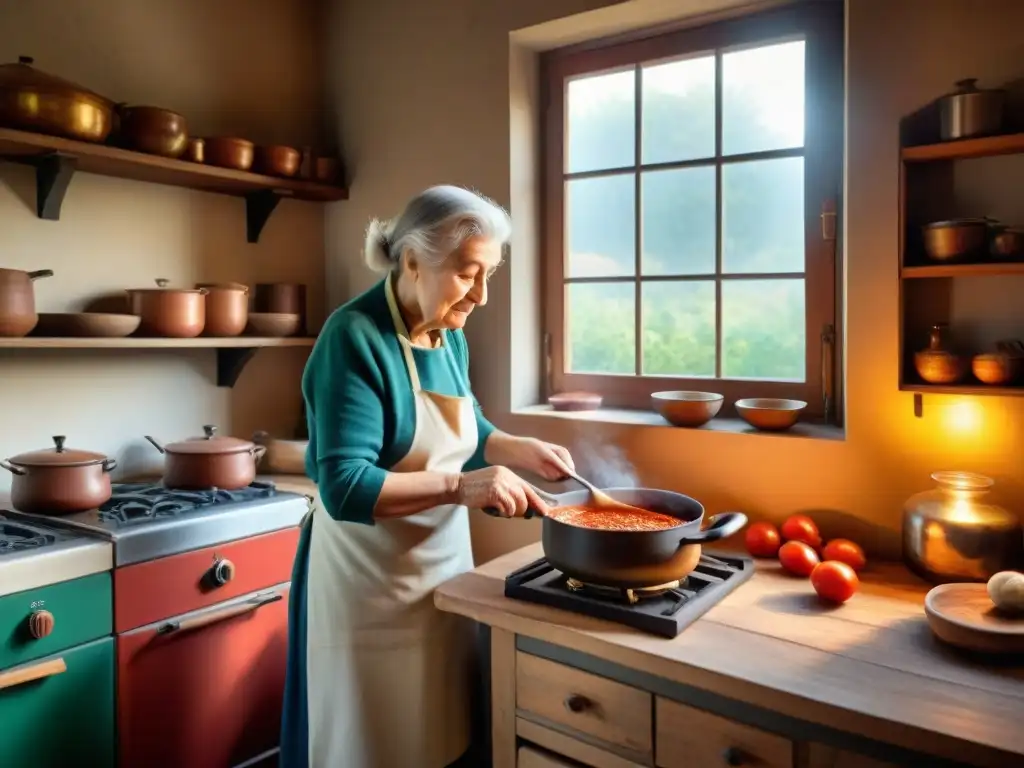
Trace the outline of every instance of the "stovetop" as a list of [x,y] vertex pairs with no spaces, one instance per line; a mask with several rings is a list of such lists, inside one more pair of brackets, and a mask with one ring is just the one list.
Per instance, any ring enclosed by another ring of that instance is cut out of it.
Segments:
[[108,570],[112,567],[111,545],[82,534],[0,513],[0,596]]
[[309,508],[309,499],[303,495],[277,490],[272,483],[254,483],[240,490],[226,491],[218,489],[189,491],[167,489],[158,483],[125,483],[114,485],[112,498],[98,509],[62,516],[33,515],[12,511],[5,513],[19,521],[35,522],[44,526],[77,531],[113,542],[115,566],[121,566],[205,547],[298,525]]
[[716,553],[702,556],[695,570],[680,584],[654,586],[645,590],[626,590],[582,584],[559,571],[542,558],[506,576],[504,591],[505,596],[619,623],[646,632],[668,638],[676,637],[689,625],[754,574],[753,560],[747,556]]

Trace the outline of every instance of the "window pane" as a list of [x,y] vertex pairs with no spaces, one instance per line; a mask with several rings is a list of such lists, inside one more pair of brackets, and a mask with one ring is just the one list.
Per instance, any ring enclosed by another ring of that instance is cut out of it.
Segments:
[[579,283],[566,285],[566,331],[567,345],[565,370],[576,373],[635,374],[635,285],[631,282],[615,283]]
[[645,67],[642,71],[642,163],[670,162],[712,157],[715,153],[715,56],[706,56]]
[[672,170],[645,172],[641,178],[642,270],[644,275],[662,275],[715,274],[715,170],[712,166]]
[[566,171],[570,173],[630,166],[635,162],[635,71],[627,71],[574,79],[568,82],[566,90]]
[[635,274],[635,175],[631,173],[594,178],[580,179],[565,182],[565,241],[568,254],[566,272],[569,277],[595,277],[626,276]]
[[806,361],[805,286],[804,279],[779,279],[775,280],[725,280],[722,284],[722,317],[723,349],[722,378],[749,378],[804,382]]
[[642,287],[643,359],[643,375],[710,377],[715,376],[715,281],[646,282]]
[[728,53],[723,56],[723,154],[727,155],[799,147],[804,144],[805,77],[804,66],[804,41],[795,41]]
[[734,273],[784,272],[804,272],[805,221],[804,216],[804,162],[802,157],[725,164],[722,168],[722,203],[723,271]]

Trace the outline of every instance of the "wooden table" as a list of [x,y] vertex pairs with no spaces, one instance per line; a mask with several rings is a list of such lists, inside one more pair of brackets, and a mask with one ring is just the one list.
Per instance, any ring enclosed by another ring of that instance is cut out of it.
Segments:
[[[610,623],[502,596],[505,575],[541,556],[539,543],[508,554],[439,587],[434,600],[439,608],[490,625],[493,768],[509,768],[521,766],[565,766],[547,751],[542,758],[523,750],[524,739],[589,765],[614,768],[642,765],[705,767],[694,760],[675,762],[670,745],[657,738],[662,715],[681,703],[723,719],[700,727],[713,731],[727,721],[725,739],[787,739],[794,757],[708,764],[834,766],[937,765],[1024,766],[1024,667],[998,666],[971,660],[939,643],[930,632],[921,606],[928,587],[897,565],[879,566],[864,575],[861,591],[847,605],[829,609],[817,601],[807,580],[785,576],[774,563],[759,567],[755,575],[676,638],[668,640]],[[538,702],[525,703],[523,689],[537,673],[547,676],[554,691],[615,680],[603,720],[611,720],[616,701],[640,691],[650,697],[656,714],[639,724],[653,732],[650,750],[613,739],[615,722],[599,722],[599,729],[588,729],[586,719],[562,718],[560,707],[538,715]],[[560,665],[543,669],[542,660]]]

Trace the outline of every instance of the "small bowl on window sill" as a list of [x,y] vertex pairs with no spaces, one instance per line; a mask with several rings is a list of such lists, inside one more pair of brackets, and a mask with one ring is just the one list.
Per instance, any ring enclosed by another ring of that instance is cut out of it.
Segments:
[[723,404],[723,395],[717,393],[694,391],[663,391],[652,393],[651,397],[653,409],[674,426],[694,428],[702,426],[716,416]]
[[597,393],[579,392],[566,392],[549,396],[548,402],[555,411],[591,411],[599,409],[603,401],[603,397]]
[[807,407],[807,403],[803,401],[777,398],[750,398],[737,401],[735,405],[737,411],[741,418],[756,429],[764,431],[786,431],[797,423],[803,410]]

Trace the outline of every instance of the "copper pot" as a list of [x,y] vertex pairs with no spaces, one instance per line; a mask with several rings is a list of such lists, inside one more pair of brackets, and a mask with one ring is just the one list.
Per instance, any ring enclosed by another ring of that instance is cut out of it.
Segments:
[[151,436],[146,436],[147,440],[166,456],[162,483],[169,488],[187,490],[202,490],[214,488],[224,490],[237,490],[248,486],[255,480],[256,466],[267,449],[244,439],[216,436],[216,426],[206,424],[203,436],[164,445]]
[[195,287],[207,290],[206,301],[206,317],[203,335],[215,337],[231,337],[240,335],[245,329],[248,322],[248,286],[236,283],[213,284],[201,283]]
[[41,270],[30,272],[11,269],[0,269],[0,337],[23,337],[32,331],[38,322],[38,316],[36,312],[33,281],[41,278],[54,276],[52,270]]
[[118,125],[118,141],[126,148],[146,153],[173,158],[178,158],[184,153],[188,145],[188,137],[186,119],[181,115],[165,109],[151,106],[137,106],[117,105]]
[[257,147],[255,151],[255,169],[261,173],[274,176],[289,177],[295,176],[298,172],[301,160],[301,154],[299,150],[291,147],[278,145]]
[[203,140],[204,144],[203,155],[206,164],[237,170],[246,171],[251,169],[254,157],[254,144],[250,141],[238,138],[218,137],[208,137]]
[[18,62],[0,65],[0,125],[90,142],[104,142],[110,133],[113,121],[114,105],[112,101],[71,82],[35,69],[32,57],[20,56]]
[[66,448],[64,436],[53,436],[54,448],[25,453],[0,462],[0,466],[12,473],[11,500],[15,509],[25,513],[51,515],[69,514],[94,509],[111,498],[111,484],[109,474],[117,465],[116,461],[102,454]]
[[179,338],[193,338],[199,336],[205,325],[205,305],[207,290],[203,288],[193,289],[171,289],[166,287],[169,282],[165,279],[158,279],[156,283],[158,287],[153,289],[129,289],[128,293],[131,314],[140,316],[140,335]]

